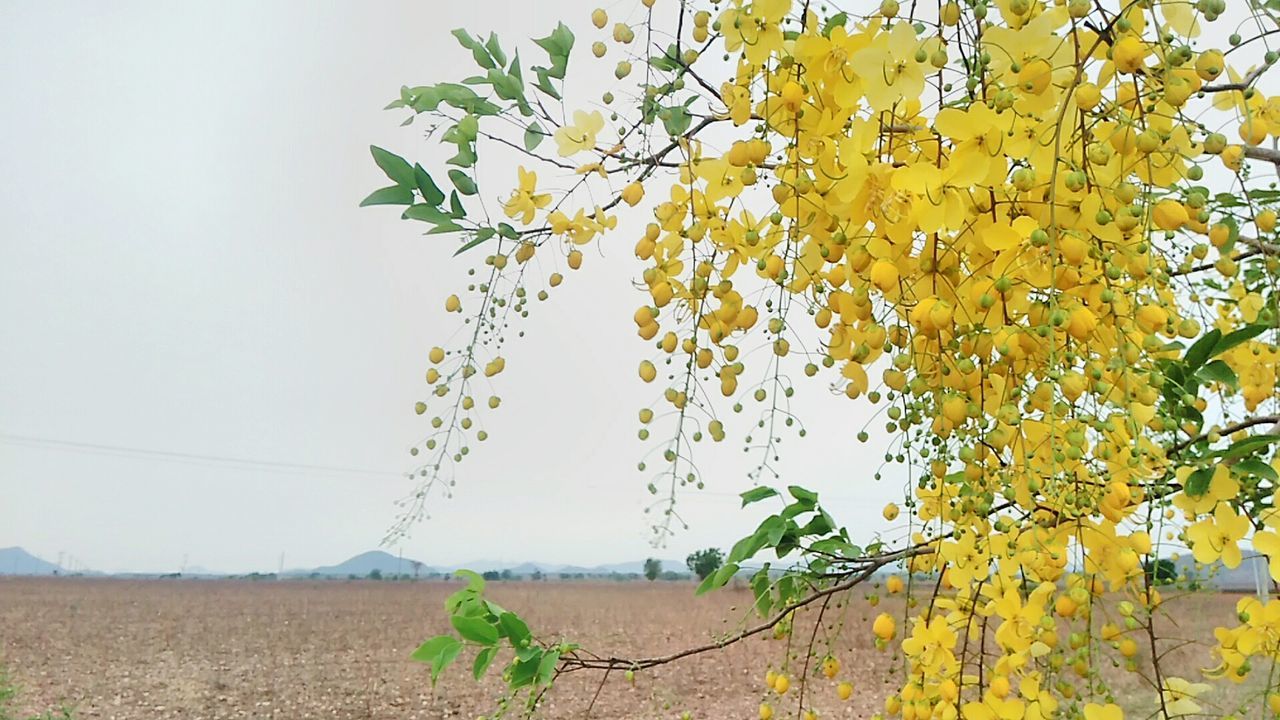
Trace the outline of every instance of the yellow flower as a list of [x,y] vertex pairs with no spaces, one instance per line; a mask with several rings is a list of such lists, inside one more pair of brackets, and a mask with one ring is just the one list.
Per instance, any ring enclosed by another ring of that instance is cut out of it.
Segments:
[[732,119],[734,126],[741,126],[749,120],[751,115],[751,98],[750,91],[746,88],[726,81],[721,87],[721,97],[727,109],[726,116]]
[[887,613],[880,613],[873,623],[873,633],[879,638],[886,641],[892,639],[896,633],[895,623],[893,617]]
[[1084,708],[1084,714],[1085,720],[1124,720],[1124,715],[1123,710],[1117,705],[1113,703],[1109,703],[1105,705],[1101,705],[1094,703],[1087,703]]
[[936,615],[927,621],[921,618],[916,617],[911,636],[903,640],[902,647],[904,654],[911,659],[916,669],[930,676],[938,676],[946,673],[957,664],[953,651],[957,638],[955,631],[951,629],[945,617]]
[[1253,548],[1267,557],[1269,564],[1270,575],[1275,580],[1280,581],[1280,534],[1273,531],[1269,530],[1255,533],[1252,539]]
[[1211,688],[1208,684],[1200,683],[1192,683],[1180,677],[1166,677],[1165,682],[1165,687],[1162,691],[1165,711],[1170,717],[1182,715],[1199,714],[1202,710],[1201,706],[1194,699]]
[[850,58],[850,64],[858,69],[864,84],[864,93],[870,108],[876,111],[887,110],[904,98],[917,98],[924,88],[925,78],[923,67],[915,58],[921,43],[911,25],[905,22],[899,22],[889,31],[879,33],[868,47],[860,50]]
[[574,112],[574,123],[558,129],[554,134],[554,138],[558,145],[559,156],[567,157],[584,150],[590,150],[595,147],[597,134],[604,128],[604,119],[599,111],[586,112],[579,110]]
[[[1214,470],[1209,485],[1204,494],[1196,496],[1183,491],[1174,497],[1173,504],[1192,517],[1211,512],[1219,502],[1234,499],[1239,491],[1239,483],[1232,477],[1228,466],[1219,464]],[[1179,482],[1185,487],[1188,479],[1196,468],[1190,467],[1178,468],[1175,475]]]
[[1237,568],[1243,559],[1238,543],[1248,532],[1251,526],[1249,517],[1238,514],[1227,502],[1218,505],[1212,516],[1189,527],[1186,532],[1189,543],[1196,561],[1204,564],[1211,563],[1220,559],[1227,568]]
[[773,52],[783,50],[783,33],[780,24],[790,9],[792,0],[756,0],[743,8],[743,0],[735,0],[735,7],[726,9],[719,20],[724,33],[726,51],[733,53],[740,50],[748,62],[758,65],[763,64]]
[[518,168],[519,185],[504,205],[504,211],[508,218],[519,218],[521,223],[527,225],[531,223],[537,210],[547,205],[552,197],[548,194],[539,194],[535,193],[537,177],[535,172],[527,171],[522,166]]

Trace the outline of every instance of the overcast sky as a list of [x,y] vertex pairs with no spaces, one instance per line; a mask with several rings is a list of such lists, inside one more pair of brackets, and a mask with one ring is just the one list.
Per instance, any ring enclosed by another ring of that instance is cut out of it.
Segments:
[[[403,115],[381,110],[402,85],[460,79],[472,73],[449,28],[493,29],[508,40],[543,34],[562,16],[580,31],[575,64],[588,61],[590,2],[418,3],[5,3],[0,6],[0,463],[0,546],[19,545],[52,561],[62,553],[98,570],[172,571],[186,563],[222,571],[267,570],[332,563],[376,546],[397,515],[393,502],[410,490],[407,448],[427,431],[411,407],[423,395],[427,350],[457,329],[440,300],[463,285],[466,262],[451,259],[452,238],[426,237],[388,208],[358,209],[358,200],[385,181],[367,154],[371,142],[416,158],[430,155],[420,128],[398,128]],[[737,444],[705,461],[708,492],[684,494],[680,508],[691,526],[657,551],[651,547],[635,411],[653,397],[634,372],[647,351],[629,318],[642,297],[629,284],[639,273],[633,226],[616,232],[527,324],[528,338],[512,345],[499,388],[506,403],[487,423],[493,438],[462,467],[455,498],[440,502],[400,549],[432,565],[485,559],[589,564],[683,554],[706,545],[728,546],[760,517],[735,511],[751,465]],[[827,397],[823,383],[801,385],[800,410],[811,436],[784,444],[786,478],[828,493],[830,509],[862,534],[901,486],[871,480],[879,453],[852,440],[866,416],[862,406]],[[513,167],[491,171],[495,196],[515,178]],[[300,470],[271,463],[361,470]],[[247,459],[248,466],[205,458]],[[577,90],[597,98],[599,85]]]

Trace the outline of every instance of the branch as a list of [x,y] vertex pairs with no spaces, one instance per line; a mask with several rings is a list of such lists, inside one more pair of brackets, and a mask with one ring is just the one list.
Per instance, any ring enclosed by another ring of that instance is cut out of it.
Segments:
[[[1255,249],[1259,253],[1269,255],[1280,255],[1280,245],[1272,243],[1265,242],[1256,238],[1241,236],[1237,238],[1237,242],[1248,246]],[[1280,154],[1277,158],[1280,159]]]
[[[1175,277],[1187,275],[1214,269],[1217,263],[1202,263],[1183,270],[1174,270],[1169,273],[1170,277]],[[1234,263],[1243,260],[1262,254],[1260,250],[1252,250],[1234,255],[1230,258]]]
[[1206,85],[1201,88],[1201,92],[1210,93],[1232,91],[1243,91],[1249,89],[1261,76],[1270,66],[1263,64],[1249,72],[1241,81],[1214,85]]
[[[1215,431],[1221,435],[1230,435],[1242,430],[1259,425],[1268,424],[1273,424],[1272,432],[1280,431],[1280,415],[1259,416],[1230,425]],[[1175,444],[1168,449],[1167,454],[1172,455],[1196,443],[1208,438],[1211,433],[1205,433],[1201,435]]]
[[645,669],[670,663],[691,656],[721,649],[771,629],[783,620],[795,610],[804,607],[824,598],[850,589],[870,578],[878,569],[894,562],[928,552],[936,539],[901,550],[866,559],[870,563],[844,581],[789,604],[773,616],[770,620],[719,640],[664,656],[640,659],[609,658],[593,659],[570,658],[564,661],[564,672],[588,669]]
[[1243,145],[1244,157],[1251,159],[1270,161],[1275,165],[1278,171],[1280,171],[1280,150],[1250,145]]

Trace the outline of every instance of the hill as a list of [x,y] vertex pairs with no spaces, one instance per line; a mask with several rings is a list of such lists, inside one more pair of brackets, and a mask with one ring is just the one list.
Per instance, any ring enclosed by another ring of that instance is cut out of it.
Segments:
[[[323,576],[336,576],[345,577],[353,575],[360,577],[365,577],[375,570],[384,575],[413,574],[413,560],[409,558],[401,558],[381,550],[359,554],[337,565],[321,567],[310,570],[295,571],[289,574],[317,574]],[[422,573],[436,572],[434,569],[424,564],[418,572]]]
[[67,572],[57,565],[41,559],[30,554],[20,547],[13,547],[0,550],[0,575],[45,575],[64,574]]

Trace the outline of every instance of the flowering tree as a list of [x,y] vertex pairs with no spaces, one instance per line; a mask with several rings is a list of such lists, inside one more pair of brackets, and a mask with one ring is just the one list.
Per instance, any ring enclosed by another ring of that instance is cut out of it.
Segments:
[[[676,494],[702,482],[692,459],[701,443],[725,441],[735,416],[745,413],[761,458],[742,503],[775,502],[779,510],[735,545],[699,592],[722,586],[749,562],[771,562],[750,577],[759,624],[668,657],[621,659],[539,639],[520,618],[486,600],[478,577],[447,603],[456,633],[429,640],[415,655],[439,672],[472,644],[477,678],[501,656],[508,685],[532,713],[546,689],[565,673],[639,671],[771,631],[808,640],[766,678],[774,698],[760,707],[765,720],[779,708],[806,717],[854,692],[821,642],[822,612],[880,573],[887,593],[909,596],[899,617],[884,612],[864,631],[900,659],[884,708],[908,720],[1078,717],[1117,720],[1124,714],[1103,667],[1128,669],[1150,687],[1157,717],[1280,709],[1280,603],[1245,599],[1210,637],[1176,637],[1153,568],[1184,547],[1201,563],[1241,564],[1241,542],[1269,558],[1272,579],[1280,579],[1280,519],[1273,502],[1277,471],[1276,217],[1280,101],[1263,94],[1277,53],[1265,49],[1280,29],[1276,2],[1209,0],[980,0],[866,4],[847,10],[800,0],[641,1],[626,24],[594,10],[591,54],[612,64],[621,89],[584,108],[563,106],[574,34],[564,23],[536,42],[539,65],[506,53],[498,39],[453,32],[480,69],[462,81],[406,88],[392,105],[433,123],[457,154],[432,171],[375,147],[373,157],[393,182],[364,203],[402,205],[404,218],[461,239],[455,250],[478,258],[466,297],[448,296],[444,310],[465,317],[466,342],[430,352],[432,396],[416,408],[430,420],[404,522],[416,521],[433,490],[452,482],[498,397],[477,398],[476,372],[495,377],[505,368],[505,328],[566,279],[561,271],[535,278],[535,265],[582,269],[585,250],[615,229],[623,205],[647,209],[633,252],[645,265],[634,317],[640,380],[662,388],[657,406],[640,409],[641,439],[658,445],[661,463],[641,466],[661,504],[657,533],[671,532]],[[774,461],[782,432],[795,427],[789,406],[798,369],[815,385],[877,407],[892,437],[883,457],[910,479],[914,497],[884,509],[884,536],[853,537],[804,486],[782,487]],[[514,188],[478,188],[474,167],[488,153],[520,153],[523,165],[486,175],[514,179]],[[1202,644],[1206,677],[1177,677],[1161,664],[1173,646]],[[1231,705],[1216,699],[1206,680],[1248,687]],[[540,189],[539,176],[571,178],[560,191]],[[802,693],[825,674],[835,693]],[[485,193],[500,193],[502,215],[488,213]]]

